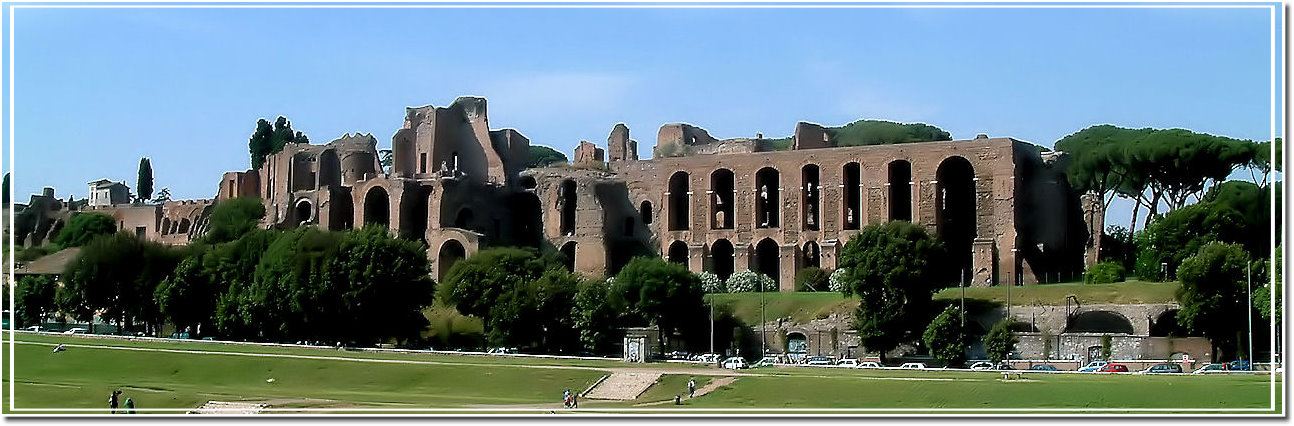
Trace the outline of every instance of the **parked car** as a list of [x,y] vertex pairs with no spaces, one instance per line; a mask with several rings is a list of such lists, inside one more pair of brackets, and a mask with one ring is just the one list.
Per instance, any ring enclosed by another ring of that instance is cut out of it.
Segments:
[[805,364],[815,366],[828,366],[833,365],[832,358],[824,356],[816,356],[807,358]]
[[857,368],[860,363],[858,359],[842,359],[836,363],[837,366],[842,367]]
[[1083,372],[1093,372],[1098,370],[1109,363],[1106,361],[1092,361],[1085,366],[1076,371]]
[[1038,365],[1031,366],[1029,370],[1034,371],[1059,371],[1058,368],[1049,364],[1038,364]]
[[982,362],[976,362],[972,364],[969,368],[972,370],[989,370],[993,369],[992,363],[988,362],[980,361]]
[[673,351],[665,354],[665,358],[671,360],[685,360],[689,359],[690,355],[687,351]]
[[898,368],[903,369],[925,369],[927,368],[926,364],[917,362],[912,362],[903,364]]
[[1252,367],[1249,361],[1245,360],[1236,360],[1227,363],[1226,366],[1228,371],[1251,371]]
[[1168,363],[1160,363],[1152,366],[1140,372],[1144,374],[1175,373],[1182,373],[1183,371],[1180,365]]
[[84,328],[77,327],[64,331],[63,334],[73,335],[71,334],[87,334],[87,330]]
[[750,367],[743,358],[739,357],[731,357],[724,360],[722,364],[722,368],[735,369],[744,369]]
[[702,363],[709,364],[713,364],[718,363],[720,359],[720,354],[708,353],[706,354],[702,354],[695,357],[694,356],[694,360]]
[[865,361],[867,362],[861,362],[854,368],[872,368],[876,369],[885,368],[877,362]]
[[34,325],[32,326],[27,327],[23,330],[34,332],[41,332],[46,330],[42,327],[38,325]]
[[1192,374],[1202,374],[1225,373],[1226,371],[1226,364],[1213,363],[1211,364],[1207,364],[1195,370]]
[[750,365],[750,368],[764,367],[771,366],[775,365],[780,363],[778,357],[772,356],[766,356],[755,363]]
[[1101,373],[1130,372],[1126,365],[1120,364],[1106,364],[1095,372]]
[[514,354],[518,353],[518,348],[497,347],[495,348],[491,348],[486,352],[489,354]]

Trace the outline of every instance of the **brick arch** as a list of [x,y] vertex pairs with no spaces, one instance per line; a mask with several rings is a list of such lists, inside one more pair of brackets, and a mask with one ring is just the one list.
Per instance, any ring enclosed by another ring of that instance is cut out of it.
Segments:
[[709,199],[710,212],[708,221],[711,229],[733,229],[736,221],[736,208],[737,198],[736,175],[730,168],[720,167],[710,172],[707,198]]
[[1065,332],[1069,333],[1078,332],[1101,333],[1117,333],[1132,334],[1136,331],[1131,321],[1125,316],[1119,312],[1106,310],[1093,310],[1080,313],[1071,318]]
[[915,221],[915,216],[913,206],[917,197],[913,182],[916,182],[913,163],[908,159],[904,158],[895,158],[886,162],[884,168],[886,192],[886,198],[888,210],[887,220],[898,220]]
[[162,235],[167,235],[171,234],[170,230],[171,224],[171,220],[168,218],[163,218],[160,230]]
[[759,168],[754,175],[754,205],[752,209],[755,213],[754,222],[757,228],[781,228],[781,222],[782,204],[781,187],[783,183],[782,171],[772,165]]
[[443,281],[449,270],[453,265],[467,256],[467,251],[463,244],[456,239],[449,238],[445,240],[437,251],[437,262],[439,262],[437,273],[437,281]]
[[691,175],[686,171],[675,171],[669,175],[667,182],[667,202],[666,209],[667,229],[673,231],[690,229],[691,207],[690,209]]
[[669,262],[680,263],[686,266],[688,263],[689,256],[687,243],[680,240],[676,240],[668,246],[667,253],[667,259]]
[[391,199],[389,191],[383,186],[374,186],[367,189],[362,198],[363,208],[361,209],[363,216],[362,224],[376,224],[390,228],[391,224]]
[[800,204],[801,229],[811,231],[821,230],[822,216],[822,191],[823,174],[821,165],[809,161],[800,167],[800,182],[799,189],[801,194],[799,198]]
[[951,274],[960,274],[963,282],[970,282],[975,274],[972,256],[972,244],[977,235],[978,226],[976,222],[978,218],[975,183],[976,173],[972,162],[959,155],[950,155],[942,159],[936,168],[934,184],[934,224],[937,238],[942,241],[950,254],[954,269]]

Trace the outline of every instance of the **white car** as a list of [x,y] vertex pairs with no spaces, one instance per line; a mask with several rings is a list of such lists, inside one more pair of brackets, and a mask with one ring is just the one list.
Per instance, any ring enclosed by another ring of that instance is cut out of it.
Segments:
[[34,332],[41,332],[46,330],[42,327],[38,325],[34,325],[32,326],[27,327],[23,330]]
[[84,328],[76,327],[63,332],[63,334],[69,334],[67,335],[78,334],[87,334],[87,330]]
[[968,367],[972,370],[992,370],[994,367],[992,363],[988,362],[977,362]]
[[867,361],[869,362],[861,362],[854,368],[877,368],[875,369],[883,368],[879,363],[875,362]]
[[903,369],[925,369],[927,368],[926,364],[917,362],[910,363],[904,363],[898,368]]
[[860,364],[859,360],[855,359],[843,359],[838,361],[836,365],[840,367],[847,367],[858,368]]
[[720,355],[718,354],[709,353],[699,355],[693,358],[696,361],[707,364],[711,364],[718,363],[720,359]]
[[744,369],[749,367],[745,360],[740,357],[731,357],[724,360],[722,364],[722,368],[733,369]]

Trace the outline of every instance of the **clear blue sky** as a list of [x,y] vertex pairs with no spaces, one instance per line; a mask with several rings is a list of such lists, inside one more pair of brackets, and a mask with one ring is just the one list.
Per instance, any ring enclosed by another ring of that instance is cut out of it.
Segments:
[[[1091,125],[1107,123],[1128,127],[1175,127],[1252,140],[1270,139],[1271,10],[1267,9],[1214,8],[1124,9],[1108,8],[676,9],[92,9],[21,8],[13,11],[13,64],[5,53],[6,70],[14,72],[15,200],[21,202],[44,186],[55,186],[60,197],[86,197],[86,182],[100,178],[127,181],[133,188],[139,157],[151,157],[157,188],[169,187],[175,199],[213,197],[222,172],[249,168],[247,141],[258,118],[285,115],[317,144],[351,132],[373,133],[384,148],[402,123],[405,106],[445,105],[461,94],[488,97],[491,128],[516,128],[537,144],[553,146],[569,156],[580,139],[603,144],[614,123],[627,123],[643,157],[649,156],[660,124],[688,121],[718,137],[789,136],[798,120],[837,126],[861,118],[930,123],[965,139],[981,132],[1050,146],[1061,137]],[[1126,225],[1128,206],[1115,206],[1106,221]]]

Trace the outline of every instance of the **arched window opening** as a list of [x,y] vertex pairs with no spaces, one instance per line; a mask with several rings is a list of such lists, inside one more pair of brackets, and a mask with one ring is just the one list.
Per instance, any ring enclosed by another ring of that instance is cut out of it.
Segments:
[[572,241],[563,245],[561,252],[567,270],[573,272],[575,268],[576,252],[576,242]]
[[1068,326],[1065,331],[1068,333],[1084,332],[1089,333],[1112,333],[1133,334],[1133,327],[1130,321],[1125,317],[1118,313],[1110,311],[1089,311],[1078,314],[1071,319]]
[[645,200],[640,203],[640,214],[642,221],[645,225],[650,225],[653,221],[653,210],[652,205],[650,201]]
[[334,191],[331,196],[330,206],[329,230],[338,231],[350,229],[354,228],[354,210],[353,199],[349,191]]
[[974,170],[969,161],[963,157],[956,156],[943,160],[936,173],[936,205],[935,212],[937,236],[944,244],[956,270],[951,272],[960,273],[962,282],[969,282],[972,272],[972,248],[976,232],[976,213],[974,179]]
[[668,253],[668,260],[671,262],[687,265],[688,261],[688,249],[687,244],[682,241],[676,241],[670,245]]
[[732,229],[734,224],[735,194],[735,181],[733,171],[726,169],[718,169],[711,174],[711,189],[710,200],[712,213],[711,224],[711,229]]
[[314,210],[311,202],[307,199],[300,199],[296,204],[294,210],[294,217],[298,225],[304,225],[312,222],[314,218]]
[[438,268],[437,280],[442,282],[454,264],[466,257],[465,248],[456,240],[451,239],[443,243],[438,253],[437,263],[439,263]]
[[889,220],[911,221],[911,206],[912,202],[911,195],[911,164],[903,160],[897,160],[889,163],[889,180],[887,184],[889,188]]
[[843,229],[850,230],[858,230],[863,219],[863,213],[861,209],[861,167],[859,163],[852,162],[845,165],[843,169],[844,193],[844,202],[842,212],[842,217]]
[[756,222],[759,228],[774,228],[779,227],[780,200],[779,196],[780,174],[775,168],[766,167],[757,171],[755,186],[756,193],[755,202]]
[[735,253],[733,245],[727,239],[718,239],[712,246],[711,251],[713,270],[712,272],[722,280],[725,280],[734,273],[735,261]]
[[813,241],[809,241],[802,247],[803,263],[804,267],[820,267],[820,262],[821,254],[819,245]]
[[802,227],[807,230],[814,231],[819,230],[820,222],[819,214],[820,210],[819,200],[821,191],[820,184],[820,168],[816,165],[806,165],[802,168],[801,207]]
[[779,263],[780,259],[779,246],[776,242],[769,238],[765,238],[758,243],[756,247],[756,266],[755,271],[768,276],[774,281],[774,288],[780,288],[780,282]]
[[669,181],[669,193],[668,197],[669,203],[669,230],[685,230],[690,229],[689,216],[689,198],[690,186],[689,177],[686,172],[676,172],[671,177]]
[[574,235],[575,231],[576,210],[577,204],[576,183],[572,180],[567,180],[563,181],[559,187],[558,194],[558,207],[560,211],[560,225],[561,234],[565,236]]
[[374,224],[389,227],[390,223],[389,217],[390,205],[389,197],[386,190],[379,186],[375,186],[366,193],[364,205],[364,224]]

